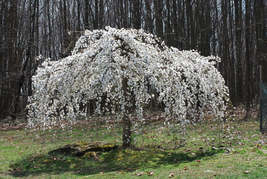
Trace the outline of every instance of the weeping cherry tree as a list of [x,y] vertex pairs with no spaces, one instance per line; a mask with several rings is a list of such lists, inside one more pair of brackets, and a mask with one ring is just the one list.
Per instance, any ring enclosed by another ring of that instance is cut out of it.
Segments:
[[166,120],[174,120],[184,124],[189,123],[193,123],[202,119],[206,111],[210,112],[217,118],[222,118],[225,110],[228,99],[228,89],[225,85],[224,79],[214,66],[221,60],[215,56],[204,57],[195,51],[180,51],[176,48],[168,47],[159,39],[155,36],[144,32],[143,30],[125,29],[116,29],[107,27],[103,30],[85,31],[84,35],[77,41],[71,56],[62,59],[58,61],[53,61],[47,58],[39,67],[36,73],[33,77],[33,94],[28,101],[28,127],[36,127],[49,128],[56,125],[63,127],[74,124],[81,118],[88,118],[88,109],[90,104],[94,104],[94,115],[112,117],[112,120],[117,120],[123,123],[123,132],[122,137],[123,147],[128,147],[131,145],[133,126],[139,121],[145,120],[143,115],[149,104],[154,100],[161,104]]

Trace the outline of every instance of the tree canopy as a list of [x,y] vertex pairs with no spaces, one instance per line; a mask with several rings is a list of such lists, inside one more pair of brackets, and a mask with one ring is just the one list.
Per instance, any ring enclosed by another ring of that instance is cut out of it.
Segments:
[[39,66],[36,73],[33,77],[33,95],[29,97],[28,114],[29,127],[41,126],[46,128],[55,125],[66,125],[71,124],[81,117],[87,117],[86,107],[91,102],[95,103],[94,114],[101,115],[113,115],[120,116],[115,119],[121,119],[126,115],[133,114],[137,115],[138,120],[142,120],[144,111],[149,103],[153,99],[163,104],[163,110],[166,117],[183,122],[193,122],[203,118],[204,112],[208,110],[213,113],[216,117],[223,117],[228,99],[228,89],[225,85],[225,81],[215,66],[221,60],[214,56],[204,57],[195,51],[181,51],[175,48],[166,46],[165,43],[152,34],[145,33],[143,30],[125,29],[118,29],[107,27],[103,30],[85,31],[76,43],[71,55],[58,61],[47,59]]

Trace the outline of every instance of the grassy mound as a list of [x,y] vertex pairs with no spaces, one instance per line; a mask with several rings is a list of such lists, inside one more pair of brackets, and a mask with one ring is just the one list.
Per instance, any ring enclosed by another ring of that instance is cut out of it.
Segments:
[[69,144],[49,152],[49,154],[63,154],[67,155],[78,156],[80,157],[85,155],[86,153],[87,155],[94,152],[107,152],[118,148],[118,145],[113,144],[109,143],[97,142],[93,143],[79,142],[80,143],[73,144]]

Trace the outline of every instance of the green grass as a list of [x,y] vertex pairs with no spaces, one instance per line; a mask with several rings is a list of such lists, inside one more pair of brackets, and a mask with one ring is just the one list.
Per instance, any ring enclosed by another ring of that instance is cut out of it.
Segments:
[[26,130],[0,131],[0,178],[102,178],[169,178],[169,174],[175,178],[267,178],[267,148],[266,144],[258,144],[264,139],[266,143],[267,138],[260,133],[257,121],[237,122],[239,121],[230,121],[222,125],[215,122],[208,122],[200,124],[194,127],[188,127],[186,135],[181,135],[180,131],[173,128],[163,127],[156,123],[145,126],[140,134],[135,136],[135,148],[129,149],[118,149],[108,152],[96,153],[96,158],[89,155],[81,157],[70,156],[61,154],[49,154],[49,152],[65,145],[82,142],[89,142],[102,141],[121,145],[121,129],[106,130],[106,127],[100,128],[92,127],[85,125],[68,130],[57,129],[45,131],[32,131]]

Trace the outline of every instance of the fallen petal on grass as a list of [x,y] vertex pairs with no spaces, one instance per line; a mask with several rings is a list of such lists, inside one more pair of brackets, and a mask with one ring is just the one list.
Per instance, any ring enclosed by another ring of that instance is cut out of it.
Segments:
[[247,170],[243,172],[245,173],[243,174],[249,174],[251,172]]
[[171,172],[168,177],[171,178],[175,176],[173,172]]

